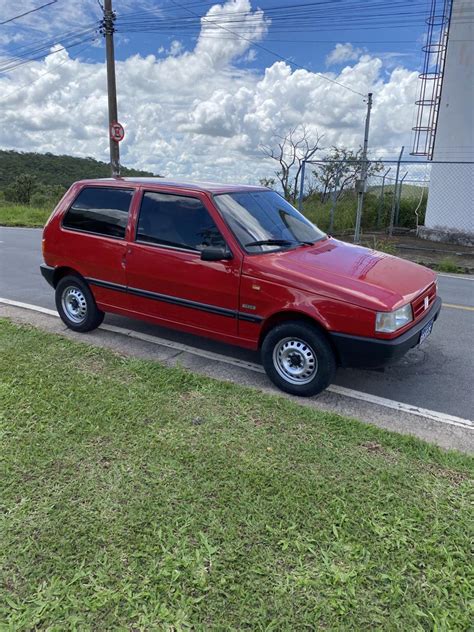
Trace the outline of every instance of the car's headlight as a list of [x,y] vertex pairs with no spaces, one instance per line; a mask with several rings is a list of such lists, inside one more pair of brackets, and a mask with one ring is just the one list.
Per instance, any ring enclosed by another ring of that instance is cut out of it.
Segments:
[[412,308],[410,304],[408,304],[392,312],[377,312],[376,319],[376,331],[383,333],[393,333],[413,320]]

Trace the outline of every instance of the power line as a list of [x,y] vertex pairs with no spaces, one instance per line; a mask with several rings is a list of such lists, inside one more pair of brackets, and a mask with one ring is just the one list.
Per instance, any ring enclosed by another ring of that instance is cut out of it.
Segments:
[[[391,27],[411,25],[415,17],[419,17],[422,22],[426,13],[419,3],[405,0],[393,0],[389,5],[383,0],[367,0],[363,3],[356,0],[340,0],[336,3],[332,0],[321,0],[317,2],[260,7],[258,12],[251,14],[246,11],[220,11],[218,15],[209,15],[205,17],[207,24],[218,23],[245,29],[254,21],[260,21],[262,13],[271,20],[273,30],[281,22],[281,27],[285,30],[301,27],[305,30],[309,30],[308,19],[317,20],[317,31],[325,24],[333,30],[339,28],[344,21],[359,28],[366,25]],[[166,7],[161,9],[159,14],[145,11],[120,15],[120,23],[129,30],[142,28],[148,30],[159,28],[166,30],[179,27],[180,30],[198,27],[200,23],[200,16],[191,10],[186,5],[180,4],[182,8],[191,14],[190,18],[163,16],[163,10],[166,14]],[[335,16],[337,20],[337,28],[334,23]]]
[[[93,27],[70,33],[64,36],[60,36],[53,39],[49,40],[34,48],[26,49],[18,53],[9,59],[5,60],[0,66],[0,74],[5,74],[12,71],[21,66],[31,62],[36,61],[50,55],[55,54],[63,50],[75,47],[94,38],[97,31],[98,25]],[[60,48],[50,51],[51,47],[59,43],[63,44]],[[90,36],[94,33],[94,37]]]
[[[56,69],[71,60],[69,57],[55,65],[55,67],[41,74],[33,80],[21,86],[5,95],[0,99],[0,103],[7,100],[11,96],[32,85],[38,81],[43,77],[56,71]],[[96,40],[91,41],[87,45],[77,51],[76,51],[78,56],[85,50],[89,48],[93,45]]]
[[[364,0],[366,1],[348,0],[320,0],[315,2],[297,3],[292,2],[291,4],[267,6],[259,5],[258,9],[264,12],[268,15],[284,12],[288,13],[292,16],[295,12],[304,12],[309,13],[322,8],[322,15],[327,15],[329,11],[336,15],[340,16],[344,7],[352,12],[363,8],[368,11],[372,7],[384,11],[387,9],[402,8],[411,10],[424,7],[424,0],[394,0],[389,4],[384,0]],[[159,13],[147,10],[123,14],[123,18],[139,19],[144,16],[147,19],[154,15],[161,16],[167,5],[160,7]],[[181,3],[181,8],[185,9],[191,6],[211,6],[215,5],[215,1],[211,2],[201,2]],[[233,16],[247,14],[247,11],[220,11],[220,15],[229,15]]]
[[0,22],[0,25],[3,25],[9,23],[13,21],[40,10],[53,4],[57,3],[58,0],[51,0],[51,1],[45,4],[18,15],[17,15],[2,22]]
[[[85,29],[94,28],[98,28],[100,25],[100,21],[96,20],[96,21],[85,24],[80,27],[64,33],[55,35],[51,38],[40,38],[29,43],[29,47],[23,45],[19,46],[9,47],[9,51],[12,55],[13,58],[17,52],[20,55],[27,54],[32,51],[35,52],[39,47],[50,46],[76,34],[84,32]],[[29,27],[30,30],[33,27]]]
[[[272,55],[284,62],[316,75],[332,83],[340,86],[365,99],[366,95],[363,94],[347,86],[336,80],[330,78],[320,73],[311,71],[302,65],[292,61],[289,59],[282,56],[268,48],[258,43],[251,39],[245,37],[221,25],[215,24],[220,28],[242,39]],[[180,8],[185,8],[185,10],[195,16],[200,17],[201,21],[207,22],[206,17],[201,17],[190,9],[182,6],[175,0],[171,0],[174,4]]]

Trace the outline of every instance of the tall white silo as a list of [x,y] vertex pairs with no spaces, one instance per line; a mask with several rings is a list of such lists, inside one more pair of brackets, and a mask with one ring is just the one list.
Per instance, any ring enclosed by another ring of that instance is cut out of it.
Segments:
[[[429,239],[474,244],[474,0],[452,0],[450,21],[440,91],[434,110],[434,123],[433,136],[428,157],[433,160],[431,171],[425,226],[420,229],[420,235]],[[442,17],[439,11],[439,5],[446,6],[444,2],[438,4],[437,20]],[[433,56],[436,50],[434,45],[428,53]]]

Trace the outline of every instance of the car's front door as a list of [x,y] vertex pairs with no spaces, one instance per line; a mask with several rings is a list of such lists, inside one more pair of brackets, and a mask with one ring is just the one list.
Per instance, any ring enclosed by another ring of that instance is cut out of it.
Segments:
[[201,251],[207,246],[217,246],[228,247],[209,210],[205,196],[199,195],[150,191],[144,191],[138,213],[134,240],[129,242],[126,260],[127,283],[131,307],[135,312],[158,319],[165,324],[177,324],[197,333],[214,333],[232,338],[237,336],[238,323],[237,318],[241,254],[235,251],[229,260],[205,261],[201,260]]

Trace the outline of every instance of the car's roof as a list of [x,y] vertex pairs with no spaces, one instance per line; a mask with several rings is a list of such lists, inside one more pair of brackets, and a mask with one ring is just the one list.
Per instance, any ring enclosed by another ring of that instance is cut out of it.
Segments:
[[183,189],[201,192],[218,193],[227,193],[241,191],[258,191],[269,190],[265,187],[248,185],[189,181],[185,180],[170,180],[159,177],[123,177],[118,178],[109,178],[81,180],[81,184],[98,184],[118,186],[125,184],[157,188],[165,187]]

